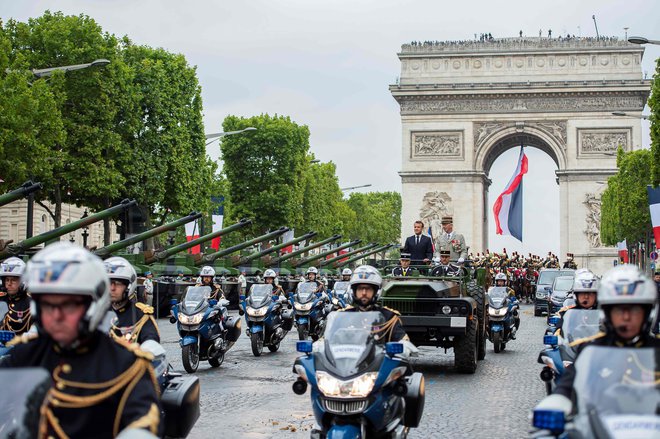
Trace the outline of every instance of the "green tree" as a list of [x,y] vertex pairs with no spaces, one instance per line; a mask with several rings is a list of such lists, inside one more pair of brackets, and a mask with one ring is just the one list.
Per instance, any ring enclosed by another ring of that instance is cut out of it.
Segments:
[[660,57],[656,61],[656,71],[653,80],[651,94],[648,100],[648,104],[651,110],[650,120],[651,150],[652,154],[651,181],[652,186],[656,187],[660,185]]
[[296,125],[289,117],[261,115],[248,118],[229,116],[223,121],[223,131],[227,132],[252,127],[258,130],[246,134],[225,137],[221,143],[222,159],[224,163],[223,170],[231,197],[231,208],[227,219],[232,222],[242,218],[252,218],[256,228],[252,233],[262,233],[281,226],[298,227],[303,224],[302,206],[303,201],[304,173],[308,165],[309,129],[305,126]]
[[343,224],[338,217],[338,211],[343,200],[342,192],[339,187],[335,163],[310,163],[308,170],[304,175],[304,186],[302,210],[303,215],[300,230],[305,231],[314,230],[322,237],[332,236],[337,233],[344,234]]
[[354,211],[356,216],[355,227],[351,233],[351,238],[359,238],[366,242],[377,242],[383,244],[398,241],[401,231],[401,197],[399,193],[395,192],[371,192],[366,194],[360,193],[352,193],[349,198],[348,203],[349,207]]

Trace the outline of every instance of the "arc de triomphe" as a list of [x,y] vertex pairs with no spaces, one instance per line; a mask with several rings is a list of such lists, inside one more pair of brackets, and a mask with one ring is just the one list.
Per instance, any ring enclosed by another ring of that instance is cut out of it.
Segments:
[[641,125],[639,117],[616,117],[611,112],[624,112],[640,117],[650,90],[650,80],[643,79],[641,64],[644,48],[613,38],[589,38],[565,40],[554,38],[509,38],[491,41],[441,42],[403,45],[400,53],[401,73],[398,84],[390,86],[390,91],[399,104],[402,123],[402,224],[404,232],[410,230],[414,220],[421,218],[438,230],[441,215],[454,214],[455,229],[463,233],[472,252],[480,252],[487,248],[488,221],[492,221],[491,209],[488,205],[489,170],[495,159],[506,150],[523,144],[544,150],[556,162],[560,196],[560,258],[568,252],[574,253],[579,266],[591,268],[602,273],[616,257],[615,249],[603,246],[599,239],[601,183],[616,172],[616,150],[620,144],[626,151],[641,148]]

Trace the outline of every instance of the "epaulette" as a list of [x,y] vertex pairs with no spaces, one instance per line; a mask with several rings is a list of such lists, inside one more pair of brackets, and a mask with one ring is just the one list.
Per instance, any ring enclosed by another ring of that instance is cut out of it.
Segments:
[[397,315],[401,315],[399,311],[388,307],[386,306],[383,307],[383,308],[388,310],[392,312]]
[[119,337],[115,338],[116,337],[111,337],[111,341],[112,340],[124,348],[132,353],[139,358],[145,359],[151,362],[154,358],[153,354],[149,352],[142,350],[137,343],[131,343],[123,338]]
[[576,305],[569,305],[561,308],[558,312],[565,312],[576,307]]
[[20,344],[24,344],[29,342],[38,338],[38,333],[34,332],[27,332],[16,336],[11,340],[4,345],[7,347],[12,347]]
[[355,308],[351,305],[347,305],[345,308],[337,310],[338,311],[345,311]]
[[141,302],[134,303],[136,304],[134,305],[139,309],[145,314],[154,314],[154,309],[152,306],[145,304]]
[[596,334],[591,336],[578,339],[570,343],[569,346],[572,347],[585,343],[590,342],[603,337],[607,334],[603,332],[600,332]]

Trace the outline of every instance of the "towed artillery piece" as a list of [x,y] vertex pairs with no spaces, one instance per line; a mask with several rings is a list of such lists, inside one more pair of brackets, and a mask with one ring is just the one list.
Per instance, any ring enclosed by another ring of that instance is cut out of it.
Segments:
[[[437,277],[429,276],[396,277],[389,275],[384,276],[380,303],[401,313],[400,318],[404,328],[410,339],[416,346],[434,346],[446,349],[453,348],[455,357],[455,367],[459,372],[471,374],[476,371],[478,360],[484,360],[486,351],[486,334],[487,304],[485,296],[485,269],[471,267],[468,260],[457,275]],[[389,274],[392,269],[385,268]]]
[[333,264],[338,269],[345,266],[348,266],[354,262],[356,262],[368,256],[385,251],[390,248],[394,246],[394,244],[387,244],[365,252],[360,254],[357,254],[344,261],[339,260]]
[[4,194],[0,195],[0,206],[3,206],[21,198],[25,197],[43,188],[43,186],[41,182],[34,183],[31,181],[27,181],[18,188]]
[[6,243],[4,248],[0,249],[0,260],[13,256],[24,254],[34,247],[44,243],[56,240],[63,235],[84,227],[104,219],[112,217],[137,204],[135,200],[130,200],[126,199],[119,204],[81,219],[41,234],[21,241],[15,244],[10,242]]
[[338,255],[332,258],[327,259],[320,261],[320,266],[322,267],[330,265],[334,268],[336,268],[336,265],[332,265],[342,260],[343,259],[348,258],[357,254],[370,250],[380,245],[377,243],[370,243],[370,244],[354,250],[344,253]]

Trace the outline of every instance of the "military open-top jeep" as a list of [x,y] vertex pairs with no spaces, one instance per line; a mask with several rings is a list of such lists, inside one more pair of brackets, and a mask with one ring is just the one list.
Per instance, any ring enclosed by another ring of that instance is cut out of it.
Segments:
[[[487,313],[485,297],[485,268],[471,268],[468,261],[458,276],[433,277],[426,275],[407,277],[384,276],[382,291],[380,300],[383,305],[398,311],[405,330],[413,343],[417,346],[433,346],[454,349],[456,369],[463,373],[475,373],[477,366],[477,361],[485,359],[486,343],[486,319]],[[426,272],[427,267],[419,267],[421,273]],[[383,272],[392,273],[386,267]]]

